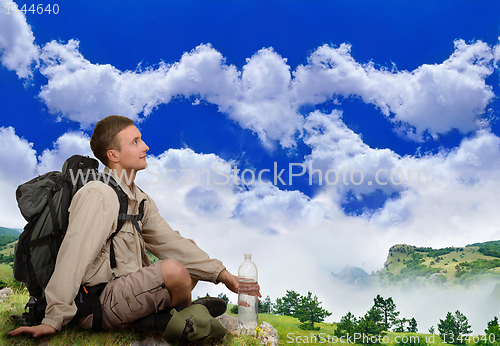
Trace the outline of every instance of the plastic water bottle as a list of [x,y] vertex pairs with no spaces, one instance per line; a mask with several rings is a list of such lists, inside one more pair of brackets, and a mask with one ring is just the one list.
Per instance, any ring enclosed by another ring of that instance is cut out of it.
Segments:
[[251,254],[244,254],[245,260],[240,266],[238,272],[239,289],[238,292],[238,322],[239,328],[250,330],[255,330],[258,323],[258,274],[256,265],[251,260]]

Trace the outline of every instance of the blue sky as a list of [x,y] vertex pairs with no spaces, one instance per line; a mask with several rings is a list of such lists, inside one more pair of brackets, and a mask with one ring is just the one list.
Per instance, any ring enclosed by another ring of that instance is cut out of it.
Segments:
[[[13,1],[0,0],[0,154],[0,183],[5,192],[0,198],[2,226],[22,228],[24,224],[13,195],[18,184],[38,174],[59,169],[66,158],[75,153],[92,155],[88,143],[95,122],[112,113],[132,117],[150,148],[149,169],[138,176],[138,184],[154,198],[167,221],[235,272],[244,252],[253,252],[256,264],[273,263],[261,276],[274,300],[292,287],[280,287],[273,272],[307,272],[295,289],[311,289],[304,282],[313,283],[321,293],[320,279],[348,264],[370,271],[382,268],[388,248],[396,243],[441,247],[499,239],[497,190],[500,186],[499,68],[500,4],[496,1],[142,1],[58,1],[59,14],[49,13],[15,12]],[[408,169],[421,173],[421,183],[408,182]],[[211,172],[210,180],[195,181],[197,169]],[[304,174],[288,181],[290,166],[296,175],[305,167]],[[255,182],[245,185],[240,174],[247,168],[245,182],[255,175]],[[285,172],[273,184],[274,167]],[[187,173],[194,173],[191,184],[181,184]],[[214,239],[224,239],[225,252]],[[234,168],[241,170],[233,180]],[[256,179],[262,171],[262,184]]]

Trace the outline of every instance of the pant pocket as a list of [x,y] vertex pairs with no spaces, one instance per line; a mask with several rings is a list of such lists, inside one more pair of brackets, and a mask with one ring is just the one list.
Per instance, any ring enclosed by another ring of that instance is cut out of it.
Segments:
[[131,312],[135,312],[141,309],[142,308],[142,304],[141,303],[136,297],[131,286],[124,286],[121,292],[122,297],[121,297],[123,301],[118,304],[119,305],[123,305],[121,304],[128,306],[129,311]]

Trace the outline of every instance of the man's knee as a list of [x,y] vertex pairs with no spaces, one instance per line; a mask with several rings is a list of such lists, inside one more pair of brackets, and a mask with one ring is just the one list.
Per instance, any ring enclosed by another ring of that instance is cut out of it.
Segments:
[[165,285],[168,287],[172,285],[189,287],[193,284],[189,273],[185,267],[181,263],[176,260],[172,259],[162,260],[162,272]]

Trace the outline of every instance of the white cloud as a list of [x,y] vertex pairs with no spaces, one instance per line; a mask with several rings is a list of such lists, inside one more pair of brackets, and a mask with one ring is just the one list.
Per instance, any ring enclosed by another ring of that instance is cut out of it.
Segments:
[[[319,111],[315,111],[307,116],[304,128],[304,143],[312,148],[311,154],[306,157],[304,163],[308,170],[307,176],[310,184],[321,185],[325,190],[333,192],[338,199],[336,203],[340,203],[348,191],[352,191],[360,199],[362,194],[367,195],[381,189],[387,195],[408,189],[408,169],[415,169],[411,160],[402,161],[400,156],[389,149],[372,149],[361,140],[360,136],[348,128],[342,121],[340,111],[333,111],[329,114],[324,114]],[[400,183],[402,172],[404,176],[404,182]],[[426,172],[421,172],[422,179]]]
[[[498,64],[500,60],[500,43],[497,43],[497,46],[496,44],[493,51],[494,55],[494,61],[498,68]],[[500,38],[499,36],[499,40],[500,42]]]
[[81,155],[95,158],[90,148],[89,142],[90,140],[86,134],[82,132],[68,132],[59,137],[54,144],[54,149],[45,149],[39,157],[39,163],[37,167],[37,174],[43,174],[50,171],[61,171],[64,162],[70,157],[74,155]]
[[35,155],[36,151],[32,148],[33,144],[24,139],[18,137],[15,133],[14,127],[0,127],[0,160],[2,163],[0,173],[0,180],[16,184],[16,183],[20,183],[24,180],[33,176],[37,163]]
[[[324,114],[316,111],[308,115],[304,129],[304,142],[312,148],[311,154],[306,157],[305,165],[313,170],[313,184],[319,184],[319,176],[322,176],[322,189],[318,197],[331,200],[335,204],[339,206],[348,191],[352,191],[358,198],[381,189],[387,196],[397,191],[398,197],[393,200],[388,200],[380,211],[367,211],[360,217],[365,218],[375,225],[409,227],[423,231],[430,242],[438,241],[439,237],[451,241],[458,239],[451,236],[456,230],[449,225],[449,220],[460,219],[466,214],[475,223],[478,210],[491,212],[490,205],[498,205],[493,201],[495,186],[500,183],[497,172],[500,168],[500,138],[487,130],[479,130],[470,138],[465,138],[457,148],[419,157],[413,156],[402,157],[387,149],[374,149],[369,147],[341,121],[341,113],[335,110],[330,114]],[[493,237],[496,231],[491,219],[495,214],[481,221],[486,236]],[[473,242],[473,237],[467,232],[468,220],[458,224],[460,229],[458,237]],[[324,176],[330,169],[329,182],[335,185],[329,185]],[[363,173],[363,183],[358,185],[352,183],[361,181],[359,171]],[[439,223],[441,231],[437,235],[433,233]],[[404,182],[400,184],[401,173],[404,177]],[[388,183],[384,186],[377,183],[377,177],[381,183]],[[414,241],[423,234],[419,232]],[[420,223],[428,225],[420,227]],[[348,184],[344,184],[344,178]]]
[[26,139],[21,138],[16,135],[15,130],[11,127],[5,128],[0,126],[0,161],[4,163],[0,167],[0,186],[2,193],[2,198],[0,198],[1,221],[0,225],[5,227],[22,228],[25,222],[18,209],[15,192],[19,185],[39,175],[52,171],[60,171],[65,160],[71,156],[76,154],[92,156],[89,145],[89,138],[85,134],[73,132],[62,135],[54,144],[54,149],[46,149],[37,159],[37,154],[33,147],[33,143],[29,143]]
[[53,41],[45,45],[40,56],[43,63],[39,71],[49,79],[48,84],[43,86],[39,96],[45,103],[51,113],[63,116],[80,123],[82,127],[86,128],[108,115],[117,114],[138,120],[138,115],[143,112],[147,115],[152,107],[148,100],[143,100],[145,87],[136,73],[129,71],[122,73],[114,67],[108,64],[104,65],[92,64],[78,52],[79,41],[71,40],[65,45]]
[[[16,5],[13,1],[7,0],[0,0],[0,6],[2,9],[0,24],[0,61],[7,69],[15,71],[20,78],[27,78],[32,77],[33,73],[31,68],[32,64],[37,62],[39,53],[39,48],[34,43],[34,37],[30,26],[27,24],[24,12],[16,12]],[[11,14],[6,14],[8,9]]]
[[[222,54],[209,45],[201,45],[189,52],[184,53],[178,62],[171,64],[160,62],[157,69],[121,71],[108,64],[93,64],[79,53],[77,40],[69,40],[66,45],[53,41],[48,43],[42,48],[40,72],[49,79],[39,95],[51,113],[79,122],[85,129],[109,114],[121,114],[138,121],[148,116],[158,105],[169,102],[176,97],[195,97],[197,102],[203,99],[218,106],[219,110],[235,121],[243,128],[253,130],[267,147],[273,148],[276,141],[286,148],[294,147],[296,133],[301,131],[304,120],[298,111],[300,105],[317,104],[341,97],[360,97],[364,102],[373,104],[411,139],[422,140],[428,131],[432,136],[455,128],[465,133],[477,130],[486,125],[486,108],[495,95],[485,81],[499,60],[498,45],[492,48],[480,41],[468,45],[462,40],[455,41],[455,52],[441,64],[429,65],[425,64],[413,71],[377,69],[373,62],[363,64],[352,58],[349,44],[341,44],[337,49],[324,44],[311,54],[306,65],[299,66],[292,74],[286,60],[270,48],[264,48],[248,59],[241,72],[234,66],[226,64]],[[5,15],[0,25],[0,57],[2,64],[24,79],[33,75],[31,67],[39,58],[39,48],[34,43],[34,37],[23,13]],[[2,0],[2,4],[14,8],[13,1]]]
[[405,126],[415,129],[418,139],[428,130],[431,134],[444,133],[456,128],[463,132],[470,132],[480,128],[478,116],[483,115],[487,106],[494,96],[490,86],[485,83],[485,78],[493,72],[492,60],[493,54],[489,46],[481,41],[468,45],[462,40],[456,40],[455,51],[447,60],[440,64],[430,65],[424,64],[412,72],[382,69],[377,70],[372,63],[362,64],[354,60],[350,53],[350,45],[342,44],[338,49],[325,45],[317,49],[310,57],[307,65],[298,67],[294,74],[293,89],[302,102],[317,104],[339,96],[346,97],[359,97],[366,103],[371,103],[381,109],[382,113],[393,120],[396,124],[400,122]]
[[243,128],[253,130],[264,144],[272,148],[277,140],[283,147],[289,148],[295,145],[295,134],[301,131],[304,121],[298,110],[301,105],[318,104],[340,97],[359,97],[366,103],[374,104],[410,138],[421,140],[427,131],[431,134],[444,133],[456,128],[463,132],[474,131],[485,125],[484,114],[487,106],[494,96],[490,86],[485,83],[485,78],[493,72],[494,53],[488,45],[480,41],[469,45],[461,40],[456,40],[454,53],[441,64],[423,65],[411,72],[375,68],[373,63],[361,64],[350,55],[350,45],[342,44],[338,49],[325,45],[319,48],[309,57],[307,65],[298,67],[292,74],[286,60],[272,49],[262,49],[249,59],[240,73],[233,65],[227,66],[222,54],[209,45],[201,45],[183,55],[179,61],[169,65],[161,62],[158,68],[123,72],[110,65],[92,64],[78,52],[78,41],[71,40],[65,45],[53,41],[45,45],[41,57],[43,64],[40,70],[50,81],[42,89],[40,96],[52,112],[79,122],[86,128],[106,115],[118,113],[136,120],[148,115],[160,104],[169,102],[175,97],[195,97],[198,104],[200,99],[218,105],[219,109]]
[[0,167],[0,189],[2,192],[0,200],[0,206],[1,226],[8,227],[20,228],[24,226],[24,220],[18,209],[15,194],[18,185],[32,178],[36,169],[36,151],[32,148],[33,144],[24,139],[18,137],[12,127],[0,127],[0,160],[2,164]]
[[161,62],[157,69],[147,69],[143,71],[120,71],[110,65],[92,64],[78,52],[78,41],[71,40],[65,45],[53,41],[45,45],[41,57],[43,64],[40,70],[50,81],[43,87],[39,96],[47,105],[51,113],[58,114],[81,123],[83,127],[87,127],[109,114],[120,114],[138,121],[140,115],[148,116],[158,104],[170,102],[172,98],[177,96],[202,98],[219,106],[220,110],[239,123],[241,127],[255,132],[266,145],[272,145],[272,141],[279,141],[285,147],[293,146],[293,134],[299,130],[303,118],[297,114],[296,106],[290,104],[286,93],[290,82],[290,72],[286,61],[270,49],[264,49],[248,60],[240,79],[240,74],[234,66],[226,66],[223,55],[208,45],[200,45],[191,52],[183,54],[179,62],[169,65]]

